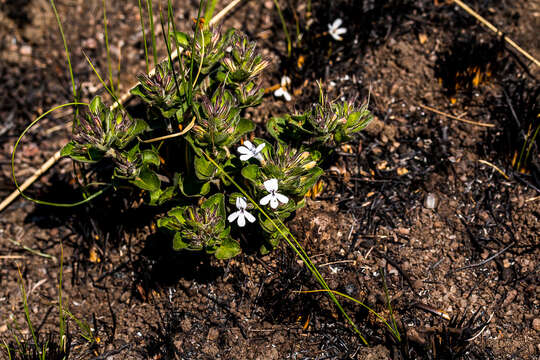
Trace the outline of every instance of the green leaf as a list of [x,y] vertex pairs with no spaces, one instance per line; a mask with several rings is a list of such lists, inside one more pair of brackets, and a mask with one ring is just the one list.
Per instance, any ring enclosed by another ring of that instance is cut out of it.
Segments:
[[198,197],[206,195],[210,190],[210,182],[205,182],[199,181],[192,176],[187,178],[179,177],[178,186],[183,195],[190,197]]
[[177,31],[173,34],[177,44],[181,47],[186,48],[187,48],[191,45],[190,44],[189,38],[187,34],[179,31]]
[[156,166],[160,166],[160,160],[159,156],[157,152],[153,150],[147,149],[142,152],[142,160],[143,164],[152,164]]
[[268,238],[265,243],[261,245],[260,250],[261,255],[265,255],[272,251],[279,243],[279,237],[276,237],[272,236]]
[[254,182],[256,182],[257,179],[259,175],[259,166],[255,164],[251,164],[241,169],[241,173],[243,177]]
[[272,117],[267,123],[266,128],[267,126],[267,130],[273,138],[280,142],[284,142],[281,139],[281,134],[286,123],[284,118],[278,117]]
[[202,209],[218,207],[218,214],[222,217],[224,218],[226,214],[225,209],[225,204],[224,195],[221,193],[217,193],[207,198],[209,199],[205,200],[201,206]]
[[221,246],[217,249],[215,253],[215,257],[218,259],[229,259],[241,253],[241,248],[238,242],[235,241],[229,238],[222,242]]
[[245,118],[241,118],[236,128],[235,134],[235,138],[238,139],[242,136],[247,133],[255,130],[255,124],[250,120]]
[[167,201],[173,198],[175,195],[176,186],[169,186],[162,192],[158,200],[158,205],[161,205]]
[[195,173],[198,179],[203,180],[210,180],[213,176],[216,170],[216,167],[209,161],[205,159],[207,158],[196,156],[194,160]]
[[168,119],[171,118],[176,115],[177,109],[174,107],[169,109],[160,108],[161,113],[163,116],[164,117]]
[[91,102],[89,106],[91,112],[95,114],[99,112],[104,106],[99,96],[95,96]]
[[162,190],[160,189],[156,189],[158,190],[152,191],[150,193],[150,200],[149,205],[153,206],[158,205],[158,201],[162,193]]
[[139,174],[135,179],[130,182],[143,190],[154,191],[159,189],[161,183],[156,173],[146,167],[144,167]]
[[178,251],[191,248],[190,247],[190,245],[182,240],[182,236],[180,232],[176,232],[173,239],[173,249],[177,251]]
[[105,152],[101,149],[96,147],[96,146],[91,145],[88,150],[86,158],[86,160],[81,160],[84,161],[93,162],[97,162],[101,160],[105,156]]
[[142,133],[147,130],[149,126],[148,125],[144,120],[140,119],[135,119],[135,126],[133,126],[131,131],[130,136],[134,137]]
[[140,84],[130,90],[130,92],[132,95],[140,97],[142,99],[147,102],[151,102],[150,101],[144,93],[142,89],[144,89],[144,87]]
[[73,141],[70,141],[63,147],[61,151],[61,155],[62,157],[67,156],[71,156],[73,152],[74,145]]

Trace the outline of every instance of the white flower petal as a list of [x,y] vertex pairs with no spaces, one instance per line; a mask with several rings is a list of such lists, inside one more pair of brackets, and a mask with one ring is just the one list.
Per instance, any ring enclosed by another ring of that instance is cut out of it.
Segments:
[[249,140],[245,140],[243,143],[244,146],[251,151],[254,151],[255,147]]
[[281,87],[284,88],[285,88],[291,84],[291,80],[290,77],[286,76],[283,76],[281,79]]
[[289,200],[287,196],[283,195],[284,194],[275,193],[275,196],[279,202],[283,203],[284,204],[288,203],[288,199]]
[[255,222],[256,219],[255,218],[253,215],[246,211],[244,213],[245,217],[248,221],[252,223]]
[[239,146],[237,149],[237,151],[241,154],[249,154],[251,153],[250,149],[244,146]]
[[246,209],[247,205],[246,199],[243,197],[237,197],[236,200],[236,206],[239,210],[243,209]]
[[333,22],[332,27],[335,28],[339,28],[342,24],[343,22],[341,18],[338,18]]
[[278,88],[278,89],[274,91],[274,96],[279,97],[283,96],[284,95],[284,91],[283,88],[279,87],[281,88]]
[[264,206],[268,204],[273,197],[273,195],[271,194],[269,194],[267,195],[260,200],[260,204]]
[[334,33],[330,33],[331,36],[337,41],[342,41],[343,39],[342,37]]
[[239,215],[240,213],[240,211],[236,211],[236,212],[230,214],[228,218],[229,223],[230,222],[234,222]]
[[274,209],[276,209],[279,205],[279,203],[276,197],[274,196],[273,195],[270,202],[270,206]]
[[257,153],[254,157],[261,162],[263,162],[264,158],[263,157],[260,153]]
[[243,211],[238,217],[238,226],[240,227],[244,227],[246,223],[245,218],[245,214]]
[[272,179],[270,179],[264,182],[263,184],[265,188],[268,192],[277,191],[278,189],[278,180],[274,178]]
[[339,28],[335,30],[335,34],[338,35],[344,34],[348,31],[347,30],[346,28]]
[[241,161],[246,161],[250,159],[252,156],[253,158],[253,154],[250,153],[250,154],[241,155],[240,158]]
[[286,91],[284,91],[283,94],[284,97],[287,102],[291,101],[291,99],[292,99],[290,94]]
[[255,150],[256,153],[260,153],[265,146],[266,144],[264,143],[262,143],[258,145]]

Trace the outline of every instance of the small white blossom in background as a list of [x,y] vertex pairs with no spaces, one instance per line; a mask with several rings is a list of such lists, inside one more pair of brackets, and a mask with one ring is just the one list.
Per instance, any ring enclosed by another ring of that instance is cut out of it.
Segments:
[[260,200],[260,204],[264,206],[270,203],[270,205],[274,210],[278,207],[280,202],[284,204],[288,203],[288,199],[284,194],[277,193],[278,187],[278,180],[274,178],[275,179],[269,179],[263,183],[265,189],[270,193],[264,197]]
[[256,220],[254,216],[247,211],[246,212],[247,204],[245,197],[237,197],[236,200],[236,206],[238,211],[230,214],[227,221],[232,222],[237,221],[239,227],[244,227],[246,223],[246,219],[252,223]]
[[337,18],[332,24],[328,24],[328,33],[337,41],[342,41],[343,39],[341,35],[346,33],[347,29],[343,27],[340,27],[343,23],[341,18]]
[[261,162],[263,162],[263,158],[261,152],[264,147],[265,147],[265,143],[261,143],[260,145],[256,146],[248,140],[244,141],[243,145],[238,147],[237,150],[241,155],[240,158],[241,161],[247,161],[252,157],[260,161]]
[[287,101],[291,101],[292,97],[291,96],[287,90],[287,88],[291,83],[291,79],[287,76],[282,76],[281,81],[280,88],[274,91],[274,96],[279,97],[283,97]]

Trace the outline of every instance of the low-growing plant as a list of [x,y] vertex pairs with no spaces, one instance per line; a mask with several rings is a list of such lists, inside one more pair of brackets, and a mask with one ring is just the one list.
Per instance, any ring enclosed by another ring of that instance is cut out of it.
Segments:
[[[12,159],[13,178],[21,196],[41,204],[68,207],[84,204],[111,188],[118,189],[127,185],[142,191],[149,205],[162,207],[164,215],[157,219],[157,225],[172,238],[172,248],[176,250],[204,251],[226,260],[242,252],[239,239],[257,242],[263,255],[275,248],[282,238],[293,249],[365,344],[364,338],[305,251],[283,222],[293,217],[296,210],[304,206],[306,196],[322,174],[324,165],[338,146],[366,126],[372,118],[366,104],[356,105],[354,101],[329,101],[321,88],[319,100],[308,111],[272,118],[264,129],[257,130],[254,121],[246,117],[247,110],[260,104],[265,92],[261,85],[261,75],[270,63],[258,52],[256,43],[251,41],[240,31],[232,29],[225,31],[200,17],[202,7],[211,16],[217,0],[210,0],[201,5],[191,34],[176,31],[171,0],[167,1],[167,22],[160,9],[161,28],[168,55],[167,60],[158,63],[151,0],[146,0],[155,68],[149,72],[149,57],[145,34],[143,34],[147,72],[138,76],[139,83],[130,91],[143,103],[144,112],[128,113],[116,96],[109,71],[110,87],[105,83],[88,57],[89,64],[115,102],[108,108],[98,95],[88,104],[80,102],[75,87],[73,102],[58,106],[42,114],[25,129],[15,144]],[[72,139],[59,154],[100,170],[100,181],[93,185],[107,183],[101,189],[75,203],[61,204],[33,199],[24,194],[15,179],[14,168],[15,151],[21,139],[32,126],[49,113],[64,106],[75,106],[75,115]],[[59,17],[55,12],[62,36],[71,77],[74,82],[69,53]],[[290,94],[283,90],[286,100],[290,100]],[[139,0],[139,9],[142,16],[142,6]]]
[[[238,228],[248,226],[250,234],[262,234],[261,253],[267,253],[278,245],[281,235],[275,225],[292,217],[295,211],[304,206],[306,194],[323,173],[320,165],[333,150],[367,125],[372,117],[365,104],[360,106],[348,101],[330,101],[321,90],[318,102],[305,112],[274,117],[266,125],[268,137],[262,130],[261,137],[254,137],[255,123],[246,116],[246,110],[260,104],[265,91],[260,86],[260,76],[270,63],[257,50],[257,46],[238,30],[222,31],[220,27],[208,27],[197,23],[192,34],[170,31],[170,46],[185,49],[180,57],[161,62],[152,73],[138,75],[139,83],[132,91],[145,105],[145,113],[138,116],[128,114],[121,108],[111,109],[104,105],[100,97],[95,97],[86,111],[81,111],[73,133],[73,139],[62,149],[62,155],[71,157],[75,161],[91,163],[109,161],[114,169],[110,174],[111,183],[116,187],[127,183],[146,191],[148,204],[170,208],[157,222],[158,226],[170,234],[175,250],[205,251],[221,259],[230,258],[240,253]],[[261,213],[252,214],[253,207],[224,174],[228,174],[237,183],[270,214],[270,220]]]

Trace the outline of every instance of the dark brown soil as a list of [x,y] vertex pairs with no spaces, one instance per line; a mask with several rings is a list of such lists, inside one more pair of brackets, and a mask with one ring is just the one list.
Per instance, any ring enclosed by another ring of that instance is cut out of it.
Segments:
[[[259,256],[245,238],[244,253],[231,261],[219,261],[201,254],[173,252],[152,221],[160,210],[141,205],[131,193],[109,194],[84,207],[63,209],[40,206],[20,198],[0,214],[0,340],[13,344],[12,329],[15,320],[29,340],[18,282],[19,270],[27,291],[31,319],[41,335],[58,334],[58,281],[63,248],[63,301],[70,311],[93,328],[95,343],[85,341],[76,322],[70,322],[70,359],[429,359],[538,359],[540,355],[539,245],[540,185],[537,143],[526,169],[514,169],[513,159],[531,122],[538,124],[540,68],[517,55],[457,6],[429,0],[347,1],[312,1],[311,21],[300,46],[288,58],[283,31],[272,0],[252,1],[242,4],[226,18],[225,25],[245,30],[274,64],[263,84],[267,87],[278,84],[283,73],[293,77],[294,100],[288,104],[269,95],[251,115],[259,123],[286,110],[304,109],[317,99],[317,79],[329,89],[332,97],[368,98],[376,120],[349,146],[343,147],[324,178],[324,191],[288,224],[332,288],[356,298],[390,319],[384,282],[403,342],[396,342],[377,318],[352,302],[344,305],[372,347],[365,347],[325,295],[297,293],[320,287],[286,244],[267,256]],[[48,0],[0,0],[0,200],[14,190],[9,161],[17,137],[31,120],[53,106],[70,101],[71,87],[59,32]],[[85,99],[103,91],[82,53],[83,49],[103,75],[107,73],[101,1],[56,1],[64,23],[75,74]],[[108,2],[109,36],[114,64],[121,58],[120,92],[126,91],[145,64],[137,2]],[[538,59],[540,55],[539,22],[540,4],[534,1],[472,0],[468,3]],[[69,112],[62,108],[25,137],[16,156],[16,178],[23,181],[69,139]],[[28,193],[39,198],[68,203],[82,197],[74,185],[72,161],[60,160]],[[289,28],[294,35],[294,7],[302,28],[306,27],[306,1],[281,1]],[[188,29],[196,15],[196,1],[175,1],[178,27]],[[341,16],[348,31],[343,42],[336,42],[324,35],[328,23]],[[491,128],[475,126],[433,114],[420,104],[474,121],[496,125]],[[480,159],[504,170],[507,178]],[[428,206],[427,197],[435,198],[435,208]],[[465,321],[448,321],[445,316]]]

